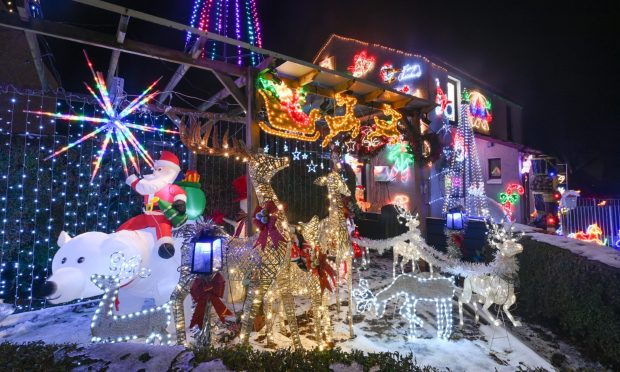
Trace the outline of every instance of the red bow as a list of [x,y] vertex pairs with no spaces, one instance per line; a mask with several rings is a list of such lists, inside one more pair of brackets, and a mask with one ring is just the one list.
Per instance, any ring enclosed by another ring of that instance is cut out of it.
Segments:
[[260,246],[263,251],[267,243],[267,238],[270,237],[272,244],[276,247],[278,246],[279,242],[285,240],[285,239],[276,227],[276,223],[278,219],[277,213],[278,209],[273,201],[267,201],[263,207],[259,206],[254,210],[253,219],[260,231],[259,235],[255,244],[255,247]]
[[213,211],[210,217],[214,223],[219,225],[223,225],[225,215],[218,209],[217,209]]
[[197,304],[192,317],[190,325],[190,328],[197,324],[201,330],[203,327],[204,314],[208,304],[211,303],[221,321],[224,322],[226,316],[233,314],[220,299],[224,296],[225,280],[221,273],[216,273],[210,280],[206,280],[202,277],[197,277],[193,282],[190,291],[193,301]]
[[[315,254],[319,259],[313,262],[309,254],[303,254],[302,252],[302,257],[306,260],[307,266],[312,268],[312,273],[319,278],[321,293],[326,289],[332,292],[336,285],[336,278],[337,274],[327,260],[327,254],[321,253],[317,246],[315,249]],[[330,283],[329,278],[332,281],[333,285]]]

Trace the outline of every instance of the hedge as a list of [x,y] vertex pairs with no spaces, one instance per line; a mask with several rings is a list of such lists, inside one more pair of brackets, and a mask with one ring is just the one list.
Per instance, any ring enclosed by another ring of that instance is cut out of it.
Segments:
[[[518,304],[516,312],[529,322],[538,323],[569,339],[571,343],[578,347],[587,355],[615,369],[620,369],[620,269],[609,266],[597,261],[593,261],[564,249],[526,237],[523,240],[524,252],[518,256],[520,261]],[[584,249],[597,249],[594,247],[584,247]]]
[[[355,363],[364,371],[397,371],[414,371],[418,372],[437,371],[437,369],[429,366],[418,366],[411,354],[405,355],[397,353],[371,353],[365,354],[360,351],[345,352],[337,348],[330,350],[320,351],[316,349],[295,351],[286,350],[268,351],[255,351],[248,347],[238,346],[231,348],[215,348],[192,349],[194,357],[191,363],[194,367],[203,362],[219,359],[229,370],[264,371],[274,372],[281,371],[330,371],[330,366],[338,363],[348,365]],[[86,368],[95,361],[82,357],[68,357],[66,352],[58,352],[78,349],[77,345],[46,344],[38,342],[19,345],[4,342],[0,346],[0,361],[2,365],[2,370],[15,371],[67,371],[77,367]]]

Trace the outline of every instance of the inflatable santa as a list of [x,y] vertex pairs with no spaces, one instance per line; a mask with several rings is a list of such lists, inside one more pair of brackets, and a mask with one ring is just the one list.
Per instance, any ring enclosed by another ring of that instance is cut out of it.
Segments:
[[183,188],[173,183],[176,179],[180,171],[179,158],[170,151],[162,151],[159,159],[154,162],[153,174],[144,175],[141,180],[135,175],[130,175],[125,182],[132,187],[135,191],[144,196],[144,205],[143,214],[131,218],[121,225],[118,230],[139,230],[147,228],[155,228],[157,240],[155,243],[160,257],[166,259],[173,257],[175,252],[174,243],[172,236],[172,228],[180,226],[187,220],[186,209],[187,196]]

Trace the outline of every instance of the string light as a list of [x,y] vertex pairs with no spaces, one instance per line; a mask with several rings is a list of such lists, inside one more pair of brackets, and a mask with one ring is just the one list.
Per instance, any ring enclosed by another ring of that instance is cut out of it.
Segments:
[[368,55],[367,50],[363,50],[354,55],[353,60],[353,64],[346,69],[355,77],[363,77],[365,76],[374,69],[376,61],[376,57]]
[[118,290],[120,286],[120,280],[118,276],[93,275],[90,280],[104,292],[98,307],[92,318],[91,323],[92,342],[107,343],[125,342],[139,338],[144,338],[147,344],[156,339],[168,345],[172,345],[171,335],[166,331],[172,319],[171,310],[171,302],[155,307],[124,315],[114,315],[114,303],[118,296]]
[[503,207],[506,213],[510,220],[513,220],[513,207],[519,200],[520,195],[523,195],[525,190],[522,185],[516,184],[510,184],[506,186],[505,192],[499,193],[499,200]]
[[593,223],[587,227],[586,232],[580,231],[574,233],[568,234],[568,237],[571,238],[583,241],[595,243],[599,245],[606,245],[606,241],[601,240],[602,235],[603,237],[603,232],[602,228],[597,223]]
[[341,116],[324,116],[329,129],[329,133],[324,138],[321,144],[323,148],[327,147],[331,140],[340,133],[346,132],[350,132],[351,139],[355,138],[359,135],[360,129],[360,120],[355,115],[354,109],[358,99],[352,96],[345,95],[341,93],[337,93],[335,96],[335,101],[337,106],[345,106],[345,114]]
[[407,64],[403,66],[402,70],[398,76],[398,81],[402,82],[419,78],[422,74],[422,72],[421,68],[419,64]]
[[283,82],[276,83],[262,74],[257,79],[257,91],[264,103],[268,118],[268,123],[259,120],[259,127],[264,131],[270,134],[285,138],[314,142],[319,138],[320,132],[316,129],[315,124],[320,118],[320,110],[316,109],[312,109],[309,114],[305,114],[302,109],[305,102],[306,93],[303,88],[291,89]]
[[113,137],[118,146],[125,174],[128,175],[127,160],[131,162],[136,172],[141,173],[131,148],[149,165],[153,167],[153,159],[128,128],[136,129],[149,132],[162,131],[169,133],[177,133],[176,131],[146,126],[123,121],[123,119],[149,102],[158,92],[150,92],[159,79],[153,83],[118,113],[112,106],[103,76],[100,72],[95,72],[92,65],[85,51],[83,51],[94,78],[100,97],[96,94],[94,90],[85,84],[89,91],[106,114],[107,118],[101,118],[78,115],[63,114],[48,112],[26,110],[25,112],[37,115],[46,116],[68,121],[74,121],[95,123],[100,125],[97,129],[51,154],[46,160],[54,157],[97,135],[101,132],[105,132],[106,136],[100,149],[91,177],[91,183],[98,172],[109,143]]
[[475,91],[469,91],[466,89],[463,90],[463,99],[464,103],[468,103],[467,108],[468,106],[467,114],[473,128],[482,133],[488,134],[490,129],[489,124],[492,120],[491,107],[491,102],[482,93]]
[[384,104],[381,109],[384,115],[390,117],[389,121],[381,119],[377,116],[374,117],[375,126],[366,136],[366,141],[372,141],[376,138],[380,138],[385,137],[388,144],[395,144],[400,138],[400,133],[398,130],[398,125],[402,115],[389,104]]
[[431,66],[445,72],[447,69],[442,66],[436,64],[426,57],[421,55],[407,52],[393,48],[374,43],[370,43],[352,38],[344,37],[336,34],[332,34],[325,44],[322,47],[317,54],[313,62],[316,63],[320,59],[327,48],[332,46],[333,41],[339,41],[351,43],[355,43],[361,47],[371,48],[369,47],[380,49],[387,52],[392,53],[398,54],[407,57],[411,57],[415,58],[420,59],[425,62],[431,64]]
[[406,141],[392,145],[388,145],[387,150],[387,160],[391,162],[393,166],[390,171],[390,178],[394,179],[400,174],[400,180],[404,183],[408,181],[410,173],[410,168],[414,163],[413,151],[410,145]]
[[475,217],[488,217],[489,213],[484,188],[484,183],[474,135],[467,111],[469,110],[468,100],[469,96],[464,93],[463,98],[464,102],[461,106],[461,113],[454,140],[454,151],[446,178],[446,195],[444,200],[443,213],[447,213],[450,210],[459,207],[464,208],[468,216]]
[[386,63],[381,67],[380,72],[380,77],[385,84],[391,84],[397,80],[398,74],[401,70],[396,68],[390,63]]
[[449,339],[452,332],[452,300],[455,291],[454,278],[438,277],[425,277],[403,274],[393,279],[392,283],[387,287],[374,295],[369,287],[367,280],[362,279],[358,288],[354,289],[354,295],[358,312],[364,312],[373,307],[379,319],[384,316],[388,301],[403,301],[398,313],[407,320],[409,324],[408,341],[415,339],[416,328],[423,326],[423,319],[418,317],[416,311],[417,303],[421,301],[435,303],[436,307],[436,317],[437,337],[441,339]]

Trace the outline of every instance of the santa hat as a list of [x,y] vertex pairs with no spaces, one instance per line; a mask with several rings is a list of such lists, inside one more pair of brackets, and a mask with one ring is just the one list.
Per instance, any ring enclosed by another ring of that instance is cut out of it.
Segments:
[[238,196],[238,197],[233,200],[235,202],[247,199],[247,179],[245,175],[241,175],[243,176],[238,177],[232,181],[232,185],[234,189]]
[[177,156],[173,153],[168,151],[161,151],[159,159],[154,162],[155,167],[166,167],[175,169],[178,173],[181,170],[179,160]]

